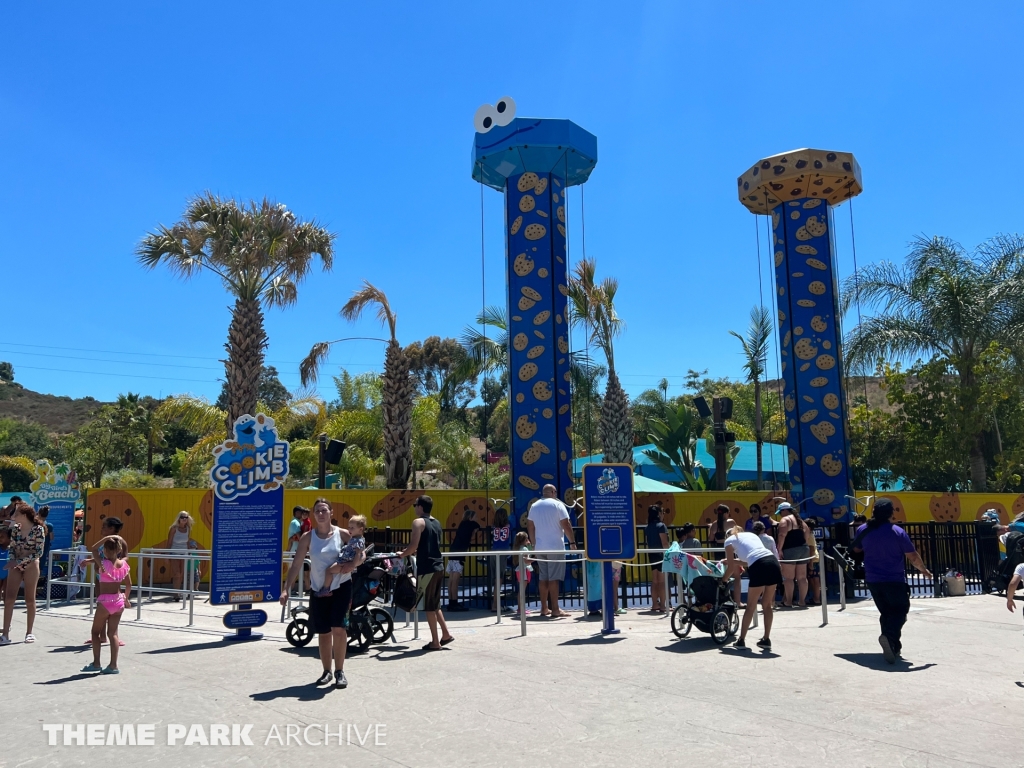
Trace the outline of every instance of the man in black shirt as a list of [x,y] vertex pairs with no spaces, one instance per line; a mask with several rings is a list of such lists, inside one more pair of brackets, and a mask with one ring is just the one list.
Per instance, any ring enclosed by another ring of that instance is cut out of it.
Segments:
[[[466,506],[464,510],[463,520],[459,523],[450,548],[452,552],[468,551],[473,536],[481,527],[475,520],[475,511]],[[446,572],[449,576],[448,599],[448,611],[466,611],[468,607],[458,602],[458,585],[465,566],[465,557],[450,557],[448,561]]]
[[[413,521],[409,546],[400,553],[400,557],[407,557],[415,553],[417,574],[417,603],[422,599],[432,638],[432,642],[424,646],[422,650],[431,651],[440,650],[454,640],[449,632],[440,607],[440,594],[443,577],[443,560],[440,547],[442,532],[440,522],[431,516],[432,498],[422,494],[415,503],[414,508],[419,516]],[[441,638],[438,637],[438,625],[441,630]]]

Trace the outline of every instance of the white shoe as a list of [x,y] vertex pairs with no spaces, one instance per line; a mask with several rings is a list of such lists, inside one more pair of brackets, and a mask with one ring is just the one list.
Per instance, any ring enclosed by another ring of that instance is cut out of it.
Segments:
[[30,633],[28,634],[27,634],[25,639],[25,643],[34,643],[36,640],[35,635]]

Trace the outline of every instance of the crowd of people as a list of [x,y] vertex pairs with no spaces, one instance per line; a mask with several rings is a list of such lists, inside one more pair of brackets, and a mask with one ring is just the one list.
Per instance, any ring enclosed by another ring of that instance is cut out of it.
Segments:
[[[693,524],[687,523],[675,532],[679,550],[725,560],[725,579],[734,581],[736,608],[744,610],[735,648],[744,649],[758,604],[763,612],[763,634],[754,644],[770,651],[777,592],[781,594],[781,608],[802,607],[820,600],[815,522],[803,519],[791,504],[781,503],[774,517],[753,506],[747,525],[739,527],[722,504],[709,531],[710,547],[704,547]],[[366,519],[359,515],[349,519],[347,529],[334,524],[330,502],[319,498],[310,510],[296,506],[288,532],[288,545],[293,557],[284,579],[281,600],[284,604],[307,559],[310,622],[319,639],[319,655],[323,670],[316,684],[345,688],[348,682],[344,672],[354,571],[366,557]],[[888,498],[875,501],[871,519],[857,516],[851,550],[863,565],[865,582],[879,613],[881,650],[886,661],[893,664],[903,655],[902,634],[910,606],[905,560],[928,578],[933,577],[905,531],[893,522],[894,506]],[[500,509],[488,529],[493,549],[509,551],[516,579],[538,580],[541,616],[556,619],[569,615],[559,605],[559,588],[566,575],[566,554],[577,547],[569,513],[553,485],[546,485],[526,516],[524,529],[513,534],[507,515]],[[9,645],[16,598],[24,591],[27,643],[35,642],[36,586],[52,531],[46,525],[46,513],[16,498],[0,512],[0,553],[5,554],[0,591],[4,599],[2,645]],[[433,500],[427,494],[417,498],[409,542],[397,555],[415,558],[417,575],[416,597],[426,615],[431,637],[423,651],[440,651],[454,641],[440,604],[446,575],[449,594],[447,610],[458,610],[458,583],[464,572],[464,555],[443,557],[444,529],[432,514]],[[122,524],[115,516],[103,519],[99,538],[89,554],[97,575],[97,607],[90,638],[94,660],[81,671],[88,673],[118,674],[119,620],[130,603],[131,578],[127,544],[119,535]],[[661,506],[651,505],[644,533],[652,575],[651,612],[664,613],[670,608],[665,579],[661,577],[662,556],[671,543]],[[196,544],[191,538],[192,516],[183,511],[168,530],[167,547],[185,552]],[[481,525],[468,509],[447,551],[466,552]],[[1016,568],[1008,593],[1007,607],[1014,611],[1013,591],[1024,579],[1024,563]],[[110,642],[110,663],[101,666],[101,645]],[[740,575],[746,576],[747,592],[745,606],[740,599]],[[181,570],[175,567],[171,576],[182,587]],[[591,614],[601,607],[590,605]]]

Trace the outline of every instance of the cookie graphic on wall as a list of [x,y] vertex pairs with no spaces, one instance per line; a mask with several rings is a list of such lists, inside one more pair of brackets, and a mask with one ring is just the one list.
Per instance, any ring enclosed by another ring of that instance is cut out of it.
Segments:
[[420,493],[413,490],[396,490],[389,493],[374,505],[371,516],[374,521],[383,521],[395,518],[412,508],[413,503]]
[[[90,549],[101,537],[100,533],[103,521],[108,517],[118,517],[123,525],[119,535],[125,539],[130,551],[136,549],[141,542],[145,529],[145,520],[136,499],[131,493],[122,490],[103,489],[88,491],[85,524],[85,543]],[[212,524],[212,497],[210,518]]]
[[938,495],[933,495],[929,502],[929,508],[933,520],[937,522],[954,522],[958,520],[961,513],[959,495],[955,493],[948,492]]

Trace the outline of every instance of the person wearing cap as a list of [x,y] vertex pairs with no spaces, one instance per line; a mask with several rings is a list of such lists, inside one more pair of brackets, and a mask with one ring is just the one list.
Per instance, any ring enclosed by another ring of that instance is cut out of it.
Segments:
[[875,501],[872,519],[858,528],[856,536],[851,546],[854,551],[863,551],[867,585],[880,615],[881,634],[878,640],[887,663],[892,664],[902,655],[901,633],[910,609],[910,594],[906,579],[905,560],[909,561],[929,580],[932,576],[904,529],[892,523],[894,506],[891,500],[884,498]]

